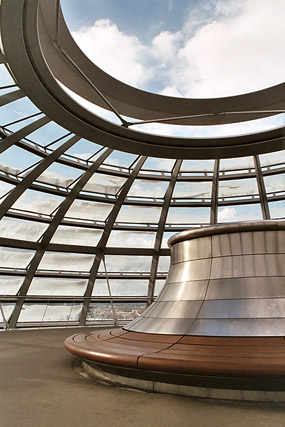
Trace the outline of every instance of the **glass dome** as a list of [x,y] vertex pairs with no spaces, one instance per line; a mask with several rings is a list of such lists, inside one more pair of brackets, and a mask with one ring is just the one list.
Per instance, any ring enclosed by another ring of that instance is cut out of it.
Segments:
[[[0,209],[0,293],[1,309],[0,324],[3,328],[25,327],[124,324],[140,315],[154,300],[162,288],[168,271],[170,252],[166,242],[172,235],[185,229],[202,227],[212,224],[237,221],[284,218],[285,197],[284,184],[284,118],[275,115],[284,111],[284,84],[250,94],[207,100],[181,100],[147,93],[121,83],[97,69],[96,78],[103,78],[96,87],[92,78],[94,68],[80,50],[72,45],[57,2],[34,1],[29,2],[22,22],[22,6],[16,1],[2,1],[2,44],[0,72],[1,80]],[[207,135],[196,137],[165,136],[142,132],[131,127],[135,120],[186,126],[207,126]],[[232,136],[208,136],[211,126],[257,121],[262,117],[272,117],[272,129]],[[78,102],[79,97],[114,113],[120,123],[113,123],[89,111]],[[15,37],[10,37],[11,24],[15,30]]]

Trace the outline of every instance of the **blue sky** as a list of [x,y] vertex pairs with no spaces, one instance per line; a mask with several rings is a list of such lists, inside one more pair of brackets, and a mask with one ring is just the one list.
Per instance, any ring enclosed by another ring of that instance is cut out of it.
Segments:
[[74,0],[62,0],[62,6],[65,17],[75,39],[84,52],[98,65],[106,71],[125,82],[146,90],[174,96],[199,97],[225,96],[237,93],[248,92],[275,84],[284,80],[285,59],[284,50],[285,31],[284,27],[285,5],[284,0],[222,0],[89,0],[82,2]]
[[161,30],[166,30],[174,32],[180,29],[183,25],[185,15],[191,9],[201,8],[201,4],[205,3],[204,1],[198,2],[195,0],[148,0],[140,1],[118,0],[85,0],[83,3],[76,0],[65,0],[61,2],[64,14],[70,26],[74,31],[78,30],[84,26],[92,26],[96,20],[103,19],[108,19],[116,23],[122,32],[131,35],[135,35],[141,40],[148,42]]

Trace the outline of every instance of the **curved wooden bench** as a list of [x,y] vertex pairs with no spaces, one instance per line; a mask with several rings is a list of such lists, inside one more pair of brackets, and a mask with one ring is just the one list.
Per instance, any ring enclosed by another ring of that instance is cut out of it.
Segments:
[[120,329],[93,331],[87,334],[76,334],[66,339],[65,346],[68,351],[85,360],[98,363],[125,368],[131,368],[142,371],[152,371],[166,373],[207,376],[256,377],[284,377],[285,385],[285,341],[283,337],[239,337],[216,337],[169,335],[150,334],[124,331],[126,330]]

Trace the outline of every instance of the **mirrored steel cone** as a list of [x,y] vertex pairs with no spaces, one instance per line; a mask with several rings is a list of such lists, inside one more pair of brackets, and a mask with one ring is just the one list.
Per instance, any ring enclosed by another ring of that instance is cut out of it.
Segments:
[[183,232],[172,237],[168,242],[171,249],[171,263],[165,286],[155,302],[138,318],[123,329],[130,331],[149,333],[215,336],[285,336],[285,221],[254,221],[213,226]]

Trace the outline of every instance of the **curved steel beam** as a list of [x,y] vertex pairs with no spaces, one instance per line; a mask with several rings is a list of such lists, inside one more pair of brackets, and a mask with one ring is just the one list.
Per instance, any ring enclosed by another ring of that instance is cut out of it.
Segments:
[[17,89],[18,90],[11,91],[5,94],[0,96],[0,106],[3,106],[20,99],[26,96],[23,90]]
[[80,178],[60,206],[55,215],[51,223],[44,233],[40,242],[42,246],[36,252],[31,261],[24,280],[17,294],[18,298],[16,305],[10,317],[9,324],[11,328],[15,328],[18,320],[25,297],[38,267],[45,253],[46,249],[64,216],[80,191],[81,191],[84,186],[103,161],[109,156],[112,150],[107,148],[101,155]]
[[178,174],[181,168],[182,160],[177,160],[174,166],[169,184],[167,189],[165,195],[157,230],[154,248],[156,252],[153,256],[151,265],[150,278],[148,288],[147,303],[147,307],[153,302],[154,296],[155,284],[157,276],[159,257],[163,236],[164,231],[168,212],[170,207],[171,199],[177,179]]
[[84,303],[81,314],[80,321],[80,325],[84,325],[85,323],[93,289],[101,261],[105,253],[107,243],[117,217],[124,201],[133,183],[145,161],[147,157],[142,156],[137,162],[132,172],[129,176],[127,180],[123,185],[121,189],[118,197],[106,221],[106,225],[103,232],[102,236],[99,241],[97,245],[99,252],[96,256],[90,270],[90,275],[87,286],[84,296]]
[[[175,120],[175,124],[190,124],[205,125],[229,123],[270,116],[272,110],[281,112],[285,110],[285,102],[284,95],[285,85],[280,84],[263,90],[246,94],[227,97],[202,99],[177,98],[150,93],[130,86],[121,82],[104,72],[87,58],[79,48],[72,37],[64,20],[58,0],[41,0],[39,12],[45,28],[46,34],[41,26],[39,35],[41,44],[45,51],[47,60],[55,77],[70,89],[89,101],[106,108],[106,103],[90,90],[86,80],[82,76],[78,79],[78,74],[63,57],[69,58],[71,63],[79,65],[82,72],[107,100],[119,111],[126,116],[139,118],[143,120],[158,120],[167,117],[175,117],[192,115],[197,116],[190,119]],[[203,114],[205,117],[196,117]],[[258,115],[253,111],[259,111]]]
[[0,154],[9,148],[20,140],[38,129],[51,121],[48,117],[45,116],[39,119],[38,119],[24,127],[20,129],[14,133],[8,136],[7,136],[0,141]]
[[67,150],[73,146],[80,138],[76,136],[74,136],[68,140],[55,150],[48,156],[41,161],[37,166],[33,168],[29,174],[24,177],[22,181],[18,183],[15,187],[7,196],[0,205],[0,219],[2,218],[18,199],[31,184],[52,164]]
[[[5,54],[19,85],[29,96],[38,107],[62,126],[85,138],[109,147],[138,154],[160,157],[162,152],[164,157],[175,158],[216,158],[235,157],[280,150],[285,146],[284,139],[285,132],[284,127],[261,133],[219,138],[180,138],[146,134],[113,124],[102,119],[86,110],[72,99],[59,85],[51,69],[57,63],[62,66],[61,73],[67,73],[66,66],[77,76],[75,83],[81,85],[73,65],[64,58],[56,44],[50,36],[47,28],[54,27],[57,16],[53,16],[53,9],[56,13],[56,3],[36,0],[4,0],[1,5],[2,13],[2,37]],[[161,110],[169,105],[177,110],[170,116],[180,115],[191,112],[187,102],[194,102],[195,114],[199,113],[199,102],[203,103],[203,113],[208,112],[204,109],[210,108],[210,114],[218,115],[225,110],[222,99],[210,100],[187,100],[164,97],[129,88],[134,97],[127,97],[129,111],[133,111],[135,102],[138,106],[142,99],[148,104],[142,109],[151,112],[152,106],[157,102],[162,105]],[[227,98],[232,106],[231,110],[237,111],[239,103],[242,111],[247,111],[251,108],[260,110],[262,105],[264,109],[279,106],[278,111],[283,105],[284,97],[283,92],[285,85],[280,85],[256,93]],[[96,85],[101,79],[102,89],[113,87],[114,83],[118,84],[118,89],[113,88],[112,93],[123,88],[127,90],[127,85],[121,84],[98,69],[101,72],[96,74]],[[68,49],[64,44],[65,35],[61,36],[61,25],[59,25],[58,37],[61,49]],[[15,30],[13,38],[9,37],[11,24]],[[84,69],[86,61],[81,58],[80,67]],[[89,80],[93,71],[92,66],[87,76]],[[150,112],[151,118],[157,118],[157,110],[154,117]],[[247,114],[241,114],[245,120]],[[230,117],[224,114],[219,117]],[[49,12],[44,9],[48,5]],[[54,28],[53,34],[58,35]],[[124,100],[124,90],[121,95]],[[264,99],[260,104],[259,99]],[[43,17],[42,8],[45,12]],[[129,98],[133,99],[132,103]]]

